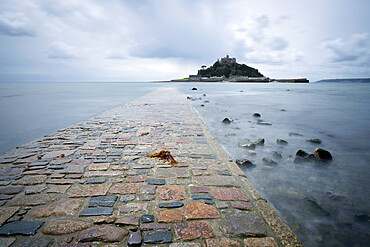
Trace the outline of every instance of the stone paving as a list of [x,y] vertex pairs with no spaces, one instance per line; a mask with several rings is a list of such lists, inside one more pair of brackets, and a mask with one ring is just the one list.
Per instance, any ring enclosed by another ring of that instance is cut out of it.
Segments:
[[[183,94],[173,88],[161,88],[122,106],[113,109],[82,123],[71,126],[10,151],[0,157],[0,246],[69,246],[168,246],[172,247],[191,246],[302,246],[301,242],[275,211],[253,187],[244,174],[209,133]],[[179,163],[173,166],[156,158],[148,158],[148,154],[161,151],[165,147]]]

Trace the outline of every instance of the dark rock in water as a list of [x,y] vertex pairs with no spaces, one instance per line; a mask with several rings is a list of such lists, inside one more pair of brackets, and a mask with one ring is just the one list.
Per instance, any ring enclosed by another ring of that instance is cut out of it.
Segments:
[[345,196],[338,193],[332,192],[333,191],[328,191],[327,194],[328,198],[332,199],[333,200],[341,202],[348,205],[354,205],[353,201],[349,198]]
[[261,117],[261,114],[259,113],[255,113],[254,112],[253,117]]
[[326,216],[330,215],[329,212],[328,212],[324,209],[313,199],[307,198],[308,197],[304,198],[304,203],[312,213],[317,214],[322,216]]
[[206,105],[202,104],[199,106],[203,107]]
[[252,143],[251,144],[247,144],[242,146],[243,148],[251,150],[254,150],[256,146],[256,144]]
[[273,157],[276,159],[282,159],[283,156],[279,153],[275,151],[273,153]]
[[209,103],[209,100],[205,100],[204,103]]
[[293,133],[289,133],[289,136],[304,136],[302,134],[291,132]]
[[321,139],[315,138],[313,139],[308,139],[305,141],[315,144],[321,144],[322,143]]
[[204,94],[203,94],[204,97],[208,95]]
[[236,165],[237,164],[240,166],[247,167],[245,168],[255,167],[256,165],[251,161],[247,159],[236,159],[235,163],[236,161]]
[[198,88],[194,87],[190,90],[198,90],[196,89]]
[[260,146],[264,145],[265,139],[261,138],[259,139],[255,142],[253,143],[256,145],[260,145]]
[[276,142],[281,145],[286,145],[289,143],[285,140],[281,139],[277,139]]
[[358,220],[362,221],[366,221],[369,222],[370,220],[370,216],[366,214],[356,214],[355,216]]
[[244,139],[242,140],[238,143],[239,148],[240,147],[244,147],[244,146],[252,143],[253,142],[249,139]]
[[310,161],[312,161],[316,158],[312,155],[314,154],[310,154],[306,152],[301,149],[300,150],[299,149],[295,155],[294,163],[300,163]]
[[262,160],[265,165],[272,166],[278,165],[278,163],[267,157],[264,157]]
[[224,118],[222,122],[224,124],[230,124],[231,122],[232,121],[228,118]]
[[285,109],[280,109],[280,111],[288,111]]
[[328,161],[332,160],[332,156],[330,152],[326,150],[321,148],[318,148],[314,150],[314,155],[317,160],[322,161]]
[[257,124],[260,125],[272,125],[272,123],[263,121],[258,121]]

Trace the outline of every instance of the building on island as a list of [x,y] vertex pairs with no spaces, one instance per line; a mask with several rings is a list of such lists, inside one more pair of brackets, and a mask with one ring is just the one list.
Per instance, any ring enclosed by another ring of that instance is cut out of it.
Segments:
[[222,60],[218,60],[220,64],[221,62],[221,64],[224,63],[236,63],[236,58],[232,58],[228,56],[230,55],[225,55],[227,56],[220,59]]

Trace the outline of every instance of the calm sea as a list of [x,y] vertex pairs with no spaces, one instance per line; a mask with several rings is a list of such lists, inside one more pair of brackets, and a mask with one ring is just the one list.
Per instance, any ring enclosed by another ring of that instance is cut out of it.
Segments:
[[[182,86],[183,91],[193,99],[192,103],[212,134],[221,144],[234,160],[242,158],[251,160],[256,167],[242,169],[255,186],[278,211],[300,238],[306,246],[368,246],[370,241],[369,223],[370,201],[370,83],[350,83],[266,84],[218,83],[220,84],[195,84]],[[328,150],[333,156],[333,162],[326,164],[311,162],[299,164],[294,163],[295,153],[301,149],[311,154],[318,147]],[[253,151],[238,147],[238,143],[246,139],[254,141],[265,138],[265,146],[259,146]],[[259,125],[253,113],[260,113],[262,120],[272,125]],[[261,160],[267,158],[276,161],[277,165],[268,165]],[[316,138],[321,140],[322,144],[312,144],[306,140]],[[234,121],[227,126],[221,122],[226,117]],[[277,139],[287,140],[288,145],[278,145]],[[193,87],[197,87],[197,91],[189,90]],[[280,159],[276,153],[281,154]]]
[[[80,122],[104,111],[125,103],[158,87],[165,86],[175,86],[192,98],[191,102],[213,135],[221,144],[233,159],[245,158],[250,160],[257,166],[243,170],[255,186],[278,211],[302,240],[305,246],[366,246],[370,240],[369,232],[370,196],[370,141],[370,84],[363,83],[258,84],[246,83],[169,83],[163,84],[146,82],[142,83],[0,83],[0,154],[19,145],[75,123]],[[294,163],[295,154],[300,148],[311,154],[317,146],[329,150],[333,156],[333,162],[326,164],[311,162],[299,164]],[[238,143],[246,139],[254,141],[260,138],[265,138],[265,146],[257,146],[253,152],[238,147]],[[260,112],[262,120],[272,125],[259,125],[253,115]],[[273,159],[278,164],[271,166],[264,163],[263,158]],[[322,144],[313,144],[305,140],[314,138],[321,138]],[[221,124],[225,116],[234,121],[229,125]],[[278,145],[276,139],[285,139],[288,145]],[[282,158],[277,158],[275,152],[280,154]],[[190,89],[197,86],[196,92]]]

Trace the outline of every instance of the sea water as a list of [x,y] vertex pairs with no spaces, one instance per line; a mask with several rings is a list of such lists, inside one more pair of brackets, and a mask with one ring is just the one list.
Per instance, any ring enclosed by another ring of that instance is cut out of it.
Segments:
[[82,121],[114,107],[128,102],[133,99],[145,94],[149,92],[161,84],[147,82],[137,83],[124,82],[126,83],[0,83],[0,154],[10,150],[17,146],[51,133],[68,126]]
[[[188,97],[212,134],[220,143],[233,159],[247,159],[253,162],[255,166],[242,169],[254,185],[277,210],[303,242],[305,246],[367,246],[370,240],[369,230],[370,194],[370,83],[312,83],[308,84],[248,83],[192,83],[179,86]],[[295,153],[301,149],[309,153],[320,147],[330,151],[334,160],[329,163],[318,163],[314,161],[301,163],[294,163]],[[265,138],[265,144],[250,151],[237,145],[248,138],[253,142],[261,138]],[[264,163],[262,158],[268,158],[278,163],[274,165]],[[306,140],[316,138],[321,140],[322,144],[314,144]],[[277,139],[287,140],[288,144],[284,145],[277,143]],[[221,123],[224,118],[232,120],[230,124]],[[258,121],[268,122],[272,125],[259,125]],[[260,113],[260,118],[253,117],[253,113]],[[191,90],[194,86],[199,90]],[[276,153],[281,154],[280,159]]]
[[[305,246],[368,246],[369,240],[370,188],[369,184],[370,170],[370,84],[362,83],[348,83],[270,84],[236,83],[124,83],[0,83],[0,154],[17,146],[86,119],[136,98],[154,89],[164,86],[178,87],[189,99],[210,131],[234,160],[242,158],[251,160],[256,166],[249,168],[242,168],[245,174],[301,239]],[[317,146],[332,152],[333,160],[330,164],[311,162],[298,164],[294,162],[295,153],[300,149],[312,153]],[[265,146],[258,146],[253,151],[238,147],[238,143],[246,139],[254,141],[260,138],[265,138]],[[274,160],[278,165],[267,165],[261,160],[266,157]],[[305,140],[319,137],[321,144],[313,144]],[[285,139],[288,145],[278,145],[276,139]],[[263,125],[257,124],[259,118],[272,125]],[[228,125],[221,122],[226,117],[233,121]],[[255,112],[261,113],[261,118],[252,117]],[[281,154],[283,158],[277,159],[273,152]],[[199,90],[191,90],[194,86]]]

